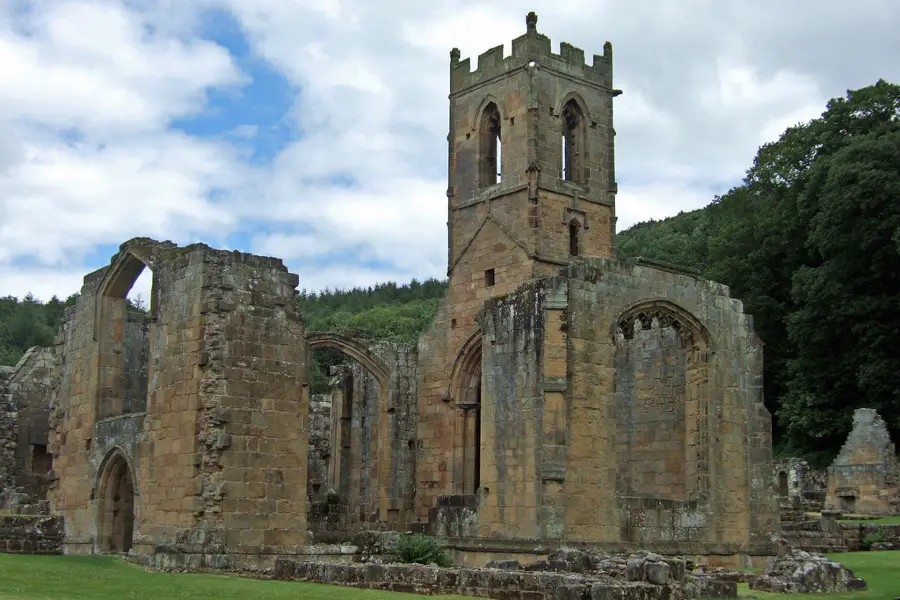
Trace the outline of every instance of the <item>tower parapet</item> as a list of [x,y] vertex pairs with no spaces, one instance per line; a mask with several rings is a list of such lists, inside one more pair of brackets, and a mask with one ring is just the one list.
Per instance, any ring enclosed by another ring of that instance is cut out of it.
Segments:
[[479,55],[477,69],[471,70],[471,58],[460,59],[460,52],[455,47],[451,53],[451,95],[455,92],[468,89],[486,83],[499,76],[506,76],[517,70],[524,69],[530,66],[554,71],[560,74],[573,76],[581,80],[591,82],[606,88],[612,89],[612,45],[608,40],[604,45],[602,54],[593,54],[593,64],[586,63],[584,50],[565,42],[560,42],[560,50],[559,54],[552,52],[550,38],[536,31],[537,15],[531,11],[526,18],[527,32],[512,41],[512,54],[505,58],[503,54],[503,45],[496,46]]

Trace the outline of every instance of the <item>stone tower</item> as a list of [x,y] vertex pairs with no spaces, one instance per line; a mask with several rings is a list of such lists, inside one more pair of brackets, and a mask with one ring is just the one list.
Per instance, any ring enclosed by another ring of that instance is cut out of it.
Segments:
[[[504,58],[502,44],[480,55],[476,71],[471,71],[469,59],[461,60],[458,48],[451,51],[449,162],[449,270],[451,282],[484,278],[486,287],[499,284],[518,285],[568,262],[572,256],[608,257],[612,255],[615,213],[614,139],[612,101],[620,92],[612,87],[612,44],[606,42],[603,55],[594,55],[592,66],[585,63],[583,50],[562,42],[559,55],[551,52],[551,40],[536,31],[537,16],[532,11],[526,18],[527,32],[513,41],[511,56]],[[521,261],[505,255],[497,244],[478,244],[476,240],[488,221],[492,223],[489,237],[511,242],[526,254]],[[498,265],[469,273],[464,268],[472,251],[490,254]]]

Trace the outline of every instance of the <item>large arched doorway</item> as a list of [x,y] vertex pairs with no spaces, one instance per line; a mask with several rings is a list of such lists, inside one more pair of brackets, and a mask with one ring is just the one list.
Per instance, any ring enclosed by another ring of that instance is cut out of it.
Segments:
[[[365,342],[332,332],[307,332],[306,338],[310,354],[310,365],[314,361],[323,367],[323,358],[332,366],[337,366],[327,353],[343,355],[338,368],[343,374],[338,388],[332,390],[330,418],[333,422],[329,445],[329,468],[341,471],[326,474],[326,478],[337,484],[334,491],[341,493],[341,505],[346,507],[351,521],[403,522],[399,500],[404,494],[394,469],[394,448],[399,438],[395,409],[391,401],[391,373],[381,358],[372,352]],[[362,367],[360,371],[354,370],[354,364]]]
[[481,445],[482,371],[482,334],[478,330],[463,346],[454,365],[451,377],[450,396],[459,415],[456,422],[455,441],[456,466],[454,476],[454,492],[462,494],[475,494],[481,485]]
[[96,551],[100,553],[126,553],[131,549],[134,528],[135,500],[134,483],[131,470],[125,457],[119,450],[113,450],[104,462],[99,480],[97,492],[97,507],[96,520],[97,528]]

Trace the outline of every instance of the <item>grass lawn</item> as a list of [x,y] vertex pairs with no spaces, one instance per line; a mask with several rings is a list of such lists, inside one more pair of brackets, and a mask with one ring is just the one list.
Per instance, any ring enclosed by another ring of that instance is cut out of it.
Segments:
[[[319,600],[412,600],[425,597],[387,592],[306,583],[254,580],[223,575],[151,572],[116,557],[21,556],[0,554],[0,600],[253,600],[260,597],[269,600],[289,599]],[[900,594],[900,551],[839,553],[831,556],[867,580],[869,591],[843,594],[783,595],[751,591],[745,583],[739,586],[739,596],[747,598],[755,597],[761,600],[892,600]],[[453,596],[428,596],[429,600],[449,600]]]
[[900,516],[889,516],[873,519],[859,520],[839,519],[837,521],[841,523],[862,524],[894,525],[900,524]]
[[878,551],[876,552],[858,552],[833,554],[828,556],[850,568],[858,577],[862,577],[868,584],[868,591],[830,594],[773,594],[750,590],[747,584],[740,584],[738,590],[740,598],[756,597],[760,600],[892,600],[900,596],[900,551]]
[[[261,597],[267,600],[293,599],[314,600],[413,600],[425,597],[406,594],[297,582],[265,581],[211,574],[167,573],[151,572],[117,557],[32,556],[0,554],[0,600],[254,600]],[[453,596],[428,596],[430,600],[449,599]]]

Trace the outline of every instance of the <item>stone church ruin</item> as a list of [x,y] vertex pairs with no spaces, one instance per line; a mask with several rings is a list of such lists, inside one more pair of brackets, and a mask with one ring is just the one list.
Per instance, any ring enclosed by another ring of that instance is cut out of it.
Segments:
[[[530,12],[525,33],[513,41],[509,57],[500,45],[478,56],[477,70],[455,48],[450,55],[448,162],[448,290],[433,323],[411,347],[306,330],[296,299],[299,280],[278,259],[140,238],[125,242],[108,265],[86,276],[75,306],[67,311],[52,357],[44,399],[51,408],[48,437],[19,435],[15,455],[46,465],[51,511],[64,519],[63,551],[72,554],[128,552],[158,564],[213,567],[273,564],[276,557],[316,554],[314,543],[340,541],[364,530],[421,531],[445,537],[458,564],[480,566],[493,559],[541,556],[563,546],[610,552],[651,548],[657,553],[702,556],[719,563],[748,564],[774,553],[780,513],[772,482],[771,418],[762,401],[762,346],[748,316],[726,287],[675,267],[644,260],[620,262],[614,258],[616,192],[613,110],[613,49],[608,42],[588,65],[582,50],[563,42],[556,54]],[[337,349],[348,357],[348,365],[334,370],[329,394],[309,398],[309,352],[319,348]],[[144,268],[154,275],[148,314],[129,312],[125,297]]]

